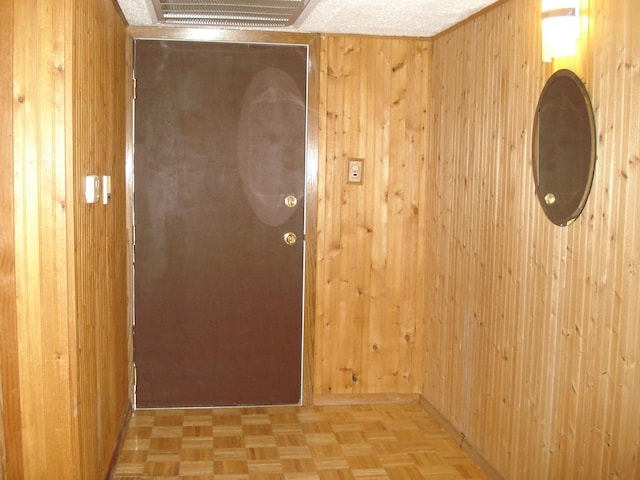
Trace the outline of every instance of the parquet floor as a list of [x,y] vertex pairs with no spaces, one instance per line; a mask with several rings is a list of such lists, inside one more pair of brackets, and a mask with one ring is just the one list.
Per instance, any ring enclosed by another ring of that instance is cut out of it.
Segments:
[[481,471],[442,428],[418,405],[367,405],[361,406],[271,407],[209,409],[137,410],[133,414],[115,472],[114,480],[149,479],[154,478],[188,480],[331,480],[354,479],[358,480],[415,479],[448,480],[487,479]]

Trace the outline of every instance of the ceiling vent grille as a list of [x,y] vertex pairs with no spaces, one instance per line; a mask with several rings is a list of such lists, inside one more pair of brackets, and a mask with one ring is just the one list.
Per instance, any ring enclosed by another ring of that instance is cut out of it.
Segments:
[[156,13],[160,22],[164,23],[179,24],[245,27],[272,27],[292,25],[310,0],[170,0],[153,0]]

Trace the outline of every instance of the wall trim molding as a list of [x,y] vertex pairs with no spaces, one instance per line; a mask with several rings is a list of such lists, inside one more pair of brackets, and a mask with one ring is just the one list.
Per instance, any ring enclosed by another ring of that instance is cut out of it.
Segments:
[[389,404],[393,403],[402,404],[415,404],[419,403],[420,394],[403,394],[386,393],[382,394],[315,394],[313,400],[313,405],[352,405],[375,404]]
[[120,431],[113,452],[105,479],[112,479],[115,474],[119,456],[123,448],[133,411],[132,404],[129,402],[121,420]]
[[431,416],[435,419],[438,424],[447,432],[462,449],[478,466],[487,476],[489,480],[505,480],[505,477],[484,457],[476,446],[466,438],[465,434],[461,431],[446,417],[421,394],[417,403]]

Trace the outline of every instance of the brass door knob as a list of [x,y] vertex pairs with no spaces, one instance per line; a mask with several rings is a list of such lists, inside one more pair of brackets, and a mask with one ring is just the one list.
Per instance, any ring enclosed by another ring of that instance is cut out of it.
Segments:
[[556,199],[555,195],[553,193],[549,193],[545,195],[544,200],[547,205],[552,205],[555,203]]
[[284,234],[284,242],[288,245],[293,245],[296,243],[297,239],[297,237],[295,233],[291,232],[288,232]]
[[286,197],[284,201],[285,205],[289,208],[292,208],[296,206],[298,201],[296,196],[292,195],[290,195]]

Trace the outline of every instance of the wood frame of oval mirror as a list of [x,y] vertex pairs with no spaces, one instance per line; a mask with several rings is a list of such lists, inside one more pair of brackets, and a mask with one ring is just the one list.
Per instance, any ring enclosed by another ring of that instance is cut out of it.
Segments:
[[569,226],[581,214],[589,195],[594,174],[596,158],[596,138],[594,112],[588,92],[582,81],[570,70],[563,69],[554,73],[547,81],[541,93],[536,110],[533,129],[532,164],[537,197],[547,217],[558,226]]

